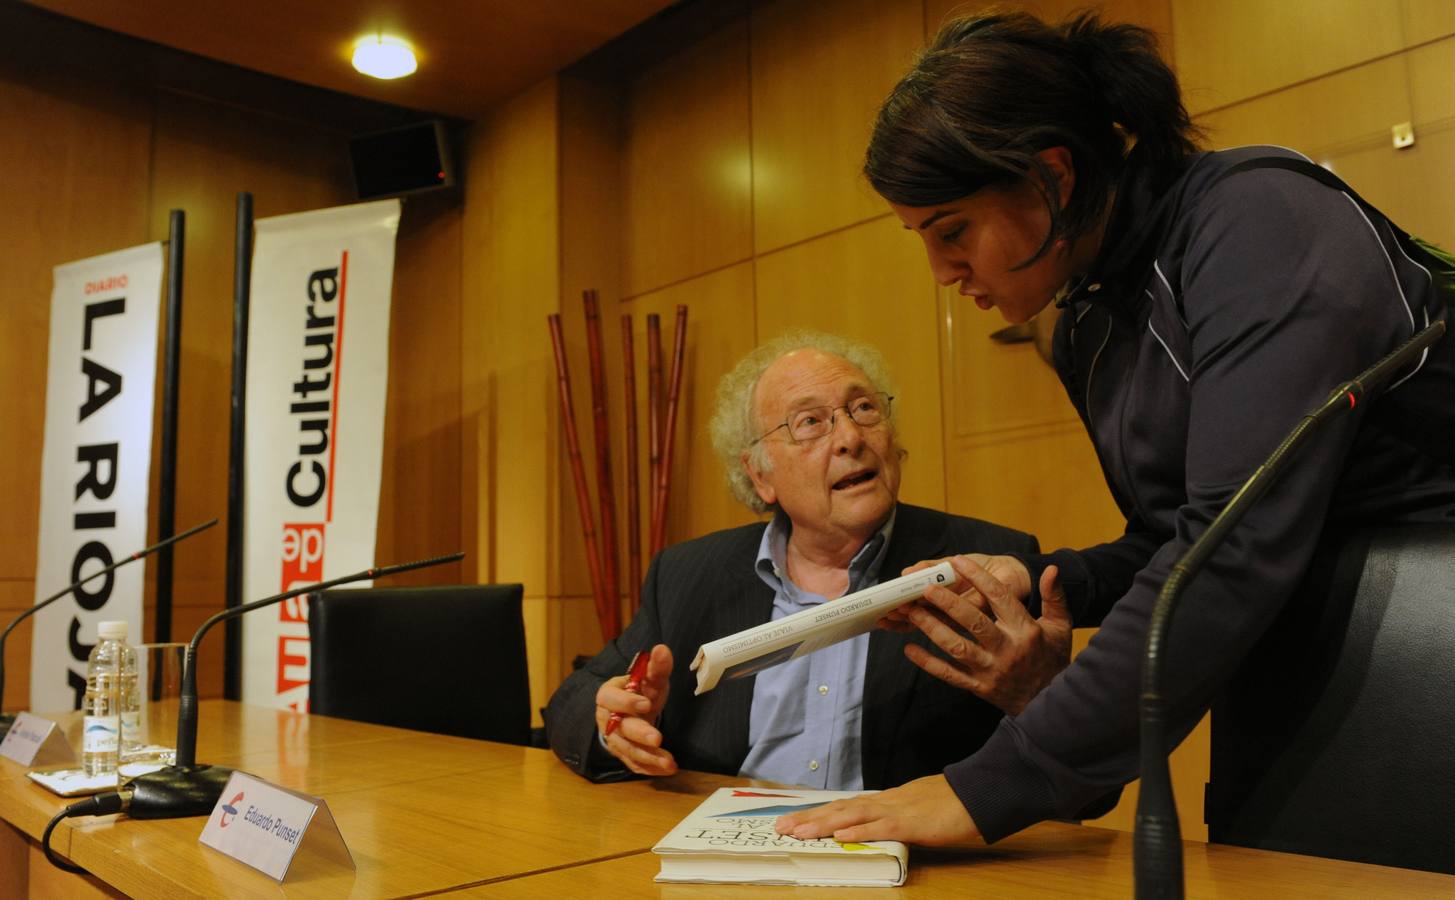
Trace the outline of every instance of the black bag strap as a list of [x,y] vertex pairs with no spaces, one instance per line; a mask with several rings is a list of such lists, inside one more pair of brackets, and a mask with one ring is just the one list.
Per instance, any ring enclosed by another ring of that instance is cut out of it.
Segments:
[[1262,156],[1246,159],[1228,168],[1215,180],[1215,184],[1235,174],[1256,169],[1281,169],[1294,172],[1311,178],[1334,190],[1341,191],[1354,200],[1372,221],[1383,221],[1389,226],[1399,243],[1412,255],[1417,255],[1436,278],[1445,293],[1455,299],[1455,255],[1402,229],[1385,214],[1362,198],[1354,189],[1332,172],[1305,159],[1274,156]]

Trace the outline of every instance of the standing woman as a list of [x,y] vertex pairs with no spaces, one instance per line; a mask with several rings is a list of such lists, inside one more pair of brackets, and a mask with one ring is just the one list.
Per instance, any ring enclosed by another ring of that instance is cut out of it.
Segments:
[[[1089,647],[1065,670],[1024,685],[1027,702],[999,703],[1011,713],[981,751],[935,775],[887,792],[780,819],[780,832],[852,840],[893,838],[928,844],[998,839],[1045,818],[1064,817],[1136,776],[1140,662],[1151,608],[1171,567],[1293,425],[1329,392],[1450,311],[1432,259],[1297,153],[1273,146],[1200,153],[1174,76],[1159,57],[1151,32],[1082,15],[1059,27],[1013,14],[949,23],[884,102],[867,153],[864,173],[906,226],[922,237],[936,281],[1011,322],[1024,322],[1054,303],[1063,308],[1053,344],[1056,369],[1091,435],[1110,489],[1127,521],[1125,534],[1107,545],[1016,560],[956,561],[972,590],[928,598],[976,638],[969,646],[924,608],[909,615],[949,657],[915,661],[946,680],[986,695],[998,672],[1015,672],[1056,643],[1024,615],[987,618],[973,604],[1021,600],[1035,612],[1048,568],[1056,567],[1077,626],[1101,625]],[[1180,742],[1303,581],[1323,529],[1390,521],[1455,521],[1455,338],[1446,338],[1398,377],[1384,395],[1327,426],[1265,497],[1249,512],[1183,596],[1164,660],[1169,731]]]

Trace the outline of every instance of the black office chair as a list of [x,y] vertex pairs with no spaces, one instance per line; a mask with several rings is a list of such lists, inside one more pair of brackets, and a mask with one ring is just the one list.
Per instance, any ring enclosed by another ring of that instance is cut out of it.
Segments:
[[312,713],[456,736],[522,744],[530,744],[529,688],[522,611],[522,585],[490,585],[321,591],[310,596],[308,617],[311,646],[310,709]]
[[1455,525],[1412,525],[1387,528],[1328,543],[1311,569],[1310,582],[1251,656],[1227,696],[1214,706],[1210,775],[1205,808],[1211,841],[1455,874],[1455,605]]

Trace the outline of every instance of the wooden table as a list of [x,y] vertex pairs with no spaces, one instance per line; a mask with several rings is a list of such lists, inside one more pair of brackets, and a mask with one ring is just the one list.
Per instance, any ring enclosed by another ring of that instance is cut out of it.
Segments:
[[[943,897],[1127,897],[1132,892],[1130,834],[1047,822],[989,848],[959,851],[912,850],[907,887],[896,889],[799,889],[705,885],[657,885],[652,845],[715,788],[740,780],[696,773],[610,785],[590,785],[544,751],[426,734],[209,700],[202,704],[198,759],[223,764],[326,799],[353,854],[357,871],[302,856],[283,885],[198,843],[203,818],[142,821],[117,816],[69,820],[57,829],[52,846],[97,876],[85,880],[50,867],[35,844],[50,816],[68,803],[29,781],[20,766],[0,759],[0,830],[0,896],[253,897],[394,897],[438,892],[447,897],[704,897],[818,896],[912,900]],[[1455,877],[1190,842],[1185,853],[1189,897],[1455,896]]]
[[[197,842],[204,818],[140,821],[121,816],[66,820],[56,831],[51,846],[123,893],[134,896],[199,897],[266,896],[309,897],[389,897],[445,890],[646,850],[714,789],[739,780],[690,772],[668,780],[592,785],[567,769],[548,751],[436,735],[206,700],[199,723],[198,761],[222,764],[325,799],[353,855],[356,872],[301,856],[283,886]],[[0,816],[31,839],[38,839],[50,817],[69,802],[31,783],[20,766],[0,759]],[[0,848],[0,865],[24,857],[31,882],[69,884],[79,880],[54,869],[12,829],[0,833],[10,849]],[[28,889],[0,874],[0,897]]]
[[[968,898],[1045,898],[1102,898],[1124,900],[1133,896],[1131,833],[1047,821],[988,848],[952,851],[911,848],[907,883],[900,888],[772,887],[747,885],[659,884],[652,881],[660,866],[650,852],[556,870],[453,893],[447,897],[535,900],[541,898],[708,900],[846,900],[964,900]],[[1269,897],[1291,900],[1298,898],[1447,898],[1455,896],[1455,876],[1451,876],[1187,841],[1184,860],[1187,897],[1235,900]]]

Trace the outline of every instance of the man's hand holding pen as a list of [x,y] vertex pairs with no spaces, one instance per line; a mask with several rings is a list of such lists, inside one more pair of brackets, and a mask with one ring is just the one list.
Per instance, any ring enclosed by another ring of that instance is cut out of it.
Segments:
[[645,675],[637,680],[636,691],[628,690],[628,684],[633,680],[631,672],[613,678],[602,684],[596,696],[596,720],[607,750],[634,772],[645,775],[671,775],[677,771],[677,765],[671,753],[661,747],[662,735],[654,724],[667,699],[673,663],[671,651],[665,644],[657,644],[647,658]]

